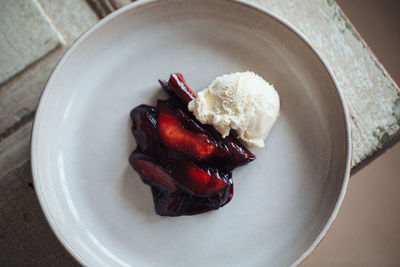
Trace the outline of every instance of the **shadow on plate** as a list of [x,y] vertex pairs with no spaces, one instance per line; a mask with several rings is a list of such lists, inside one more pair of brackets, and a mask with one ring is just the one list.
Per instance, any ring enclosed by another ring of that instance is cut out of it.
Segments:
[[[122,197],[127,201],[132,209],[131,211],[141,215],[151,222],[152,221],[156,221],[163,218],[155,213],[153,201],[151,193],[149,186],[145,185],[141,180],[138,174],[132,169],[130,165],[127,165],[122,181],[121,188]],[[130,212],[129,210],[126,212]]]

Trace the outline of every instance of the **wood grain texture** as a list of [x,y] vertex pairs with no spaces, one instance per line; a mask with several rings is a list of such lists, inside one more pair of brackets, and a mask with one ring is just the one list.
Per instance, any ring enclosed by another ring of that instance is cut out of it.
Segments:
[[[35,3],[44,13],[49,22],[53,23],[51,28],[55,30],[62,41],[56,50],[49,51],[39,60],[32,64],[23,71],[12,77],[5,83],[0,86],[0,136],[8,129],[13,128],[21,119],[21,111],[26,110],[34,112],[40,96],[46,82],[51,72],[60,58],[73,41],[92,25],[98,21],[97,16],[83,0],[54,1],[46,0],[39,0]],[[29,35],[24,42],[30,45]],[[24,11],[20,11],[20,16],[23,17]],[[2,61],[0,70],[4,67]],[[19,59],[12,59],[16,61]]]
[[34,112],[38,103],[41,93],[50,74],[54,67],[65,51],[67,47],[61,46],[59,48],[49,53],[46,57],[32,65],[28,68],[24,70],[24,72],[13,78],[3,85],[0,89],[0,133],[1,135],[9,129],[14,127],[23,118],[23,114],[22,110],[27,110],[31,112]]
[[98,19],[96,15],[85,1],[81,0],[69,0],[65,1],[57,0],[58,1],[50,0],[37,0],[38,3],[47,15],[52,24],[57,30],[57,31],[62,37],[66,46],[68,46],[74,41],[87,29],[98,21]]
[[32,125],[32,121],[29,122],[20,128],[20,129],[0,143],[0,166],[1,174],[7,173],[19,166],[21,162],[25,162],[30,159],[30,137]]
[[61,41],[49,22],[41,11],[40,7],[31,0],[25,1],[0,1],[0,60],[1,64],[0,73],[0,85],[34,62],[38,60],[57,47]]
[[96,13],[99,18],[102,18],[106,16],[112,12],[130,3],[135,1],[136,0],[130,1],[132,0],[86,0],[87,2],[93,9]]
[[30,161],[25,161],[19,166],[4,175],[0,179],[0,266],[79,266],[73,258],[68,254],[52,232],[43,214],[35,193],[30,172]]
[[[353,154],[353,161],[351,165],[355,166],[390,142],[390,139],[398,133],[400,128],[400,97],[393,81],[338,7],[334,1],[312,0],[301,1],[297,0],[288,1],[268,0],[250,0],[286,19],[306,35],[334,71],[347,102],[352,120]],[[0,88],[0,134],[17,125],[21,115],[26,110],[33,112],[45,82],[55,63],[71,41],[97,20],[94,13],[87,10],[90,6],[95,8],[97,16],[101,17],[132,1],[126,0],[78,0],[62,1],[38,0],[43,10],[47,12],[50,20],[58,26],[59,32],[67,44],[57,50],[28,70],[14,78]]]
[[[57,40],[56,49],[44,45],[46,52],[31,54],[28,63],[18,62],[17,58],[11,59],[23,67],[18,70],[8,77],[6,82],[0,85],[0,188],[1,192],[0,201],[0,266],[80,266],[77,262],[68,254],[52,232],[42,212],[33,187],[30,165],[30,136],[32,125],[32,120],[40,95],[49,76],[59,59],[74,40],[98,20],[97,16],[84,0],[34,0],[24,1],[16,0],[1,4],[15,5],[20,4],[33,3],[40,12],[40,21],[46,21],[46,30],[50,31]],[[19,8],[13,10],[15,16],[19,18],[18,23],[27,23],[32,17],[25,21],[23,18],[34,11]],[[38,30],[26,35],[20,34],[21,47],[32,45],[29,36],[38,34]],[[18,24],[12,24],[13,20],[7,20],[7,24],[0,25],[0,35],[6,33],[1,28],[7,25],[7,29],[17,33],[19,29]],[[4,46],[0,48],[1,54],[0,58],[10,56],[3,53]],[[4,70],[5,62],[0,60],[0,70]],[[0,15],[1,24],[6,16]],[[40,42],[40,38],[36,42]]]
[[305,0],[301,1],[257,0],[252,0],[252,2],[264,7],[287,20],[304,33],[335,73],[340,88],[344,94],[351,118],[353,151],[352,166],[354,167],[376,151],[380,149],[394,136],[400,131],[399,117],[395,113],[399,96],[398,87],[390,77],[335,2],[331,0]]
[[[63,40],[55,50],[49,52],[39,60],[32,64],[0,86],[0,174],[9,171],[20,162],[29,158],[29,145],[31,123],[40,95],[49,76],[58,61],[72,42],[84,31],[99,20],[84,0],[55,1],[41,0],[36,3],[43,12],[48,12],[44,15],[54,24],[51,28],[57,30],[58,37]],[[18,15],[23,17],[24,11],[19,11],[23,13]],[[24,41],[29,43],[29,39]]]

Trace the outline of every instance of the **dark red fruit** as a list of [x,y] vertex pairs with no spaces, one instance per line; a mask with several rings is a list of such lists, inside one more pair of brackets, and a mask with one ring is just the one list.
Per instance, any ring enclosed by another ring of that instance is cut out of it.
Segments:
[[211,173],[203,170],[197,165],[192,162],[183,160],[176,164],[172,171],[174,177],[180,184],[182,186],[191,193],[200,196],[209,196],[214,194],[220,191],[226,187],[227,183],[221,179],[217,173]]
[[175,96],[174,90],[168,81],[159,79],[159,82],[164,90],[171,96]]
[[167,147],[188,158],[195,160],[204,160],[209,158],[214,154],[217,149],[217,144],[214,142],[205,134],[194,133],[184,128],[177,118],[177,112],[173,108],[164,102],[159,101],[157,105],[158,114],[157,129],[158,135],[163,144]]
[[160,190],[159,189],[155,187],[151,187],[155,209],[156,213],[162,216],[176,216],[181,215],[182,211],[182,206],[184,198],[180,192],[167,192]]
[[158,187],[163,190],[174,191],[178,191],[178,185],[176,181],[172,177],[169,172],[156,163],[154,159],[141,153],[133,152],[130,157],[130,163],[135,170],[139,173],[143,181],[153,186]]
[[151,187],[156,213],[163,216],[193,215],[217,209],[227,204],[232,198],[233,194],[232,171],[235,167],[245,164],[255,159],[254,155],[232,134],[224,139],[213,126],[200,124],[187,108],[187,104],[197,96],[186,83],[181,74],[177,73],[171,75],[169,81],[160,80],[160,84],[170,96],[166,101],[158,101],[156,108],[146,105],[140,105],[131,111],[132,131],[138,145],[136,149],[131,155],[129,160],[132,166],[139,174],[143,182]]
[[208,197],[191,196],[185,199],[185,202],[189,202],[189,205],[185,205],[184,214],[187,215],[192,215],[206,212],[212,210],[218,209],[228,203],[231,199],[233,192],[233,187],[232,180],[230,179],[227,181],[228,185],[224,189],[213,195]]
[[152,154],[157,150],[158,144],[158,140],[156,128],[157,121],[156,118],[156,113],[155,108],[147,105],[140,105],[132,110],[130,114],[132,122],[132,127],[131,129],[136,141],[136,142],[143,152],[147,153]]
[[224,139],[224,143],[227,145],[230,152],[230,160],[231,164],[235,167],[239,166],[244,165],[256,159],[256,156],[247,149],[238,139],[231,135],[229,135]]
[[228,157],[229,155],[228,147],[226,146],[222,143],[218,142],[217,143],[215,139],[210,138],[210,136],[208,132],[193,118],[182,110],[179,110],[177,114],[177,118],[180,124],[186,129],[194,133],[203,134],[207,135],[217,146],[215,153],[213,154],[213,158],[218,159],[223,159]]
[[169,81],[176,95],[186,104],[197,97],[196,93],[188,86],[181,73],[175,73],[171,75]]
[[202,127],[186,114],[181,110],[178,110],[177,114],[176,116],[180,124],[186,129],[194,133],[201,134],[207,134],[207,133]]
[[[211,137],[219,143],[220,147],[224,148],[229,150],[230,158],[232,159],[229,165],[233,168],[246,164],[252,161],[256,158],[254,154],[249,151],[235,136],[231,134],[227,138],[222,138],[221,134],[211,125],[203,125]],[[170,76],[169,82],[163,82],[162,84],[164,89],[172,95],[173,91],[177,97],[181,100],[183,105],[186,106],[192,100],[196,98],[196,94],[189,87],[181,74],[177,73]],[[219,157],[223,157],[222,155]]]
[[181,104],[183,103],[178,97],[175,93],[173,88],[169,81],[163,80],[159,80],[159,82],[164,90],[164,91],[168,93],[169,97],[167,101],[174,106],[177,107],[183,108],[187,110],[187,107]]
[[203,213],[211,210],[215,210],[219,208],[227,203],[227,198],[229,197],[230,187],[228,187],[217,194],[211,197],[203,197],[195,196],[184,191],[170,192],[163,191],[158,189],[159,188],[152,187],[152,191],[155,208],[156,213],[163,216],[172,216],[189,215],[193,215]]
[[176,117],[178,111],[176,107],[172,105],[167,101],[162,100],[158,100],[157,102],[156,109],[157,115],[163,114]]
[[210,136],[223,148],[228,150],[228,155],[229,161],[228,159],[227,164],[232,170],[238,166],[244,165],[254,160],[255,160],[256,156],[247,149],[232,133],[223,139],[221,135],[212,125],[204,125],[204,127],[207,131]]

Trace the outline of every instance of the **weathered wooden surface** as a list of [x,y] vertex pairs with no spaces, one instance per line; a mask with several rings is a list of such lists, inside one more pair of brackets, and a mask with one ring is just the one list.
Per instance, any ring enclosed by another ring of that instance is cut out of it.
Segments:
[[38,201],[33,186],[31,177],[27,175],[30,171],[30,162],[26,161],[25,163],[2,176],[0,180],[0,216],[0,266],[79,266],[72,257],[68,254],[49,228]]
[[[16,0],[14,1],[0,1],[0,191],[0,266],[79,266],[58,241],[47,224],[33,188],[30,167],[30,135],[33,116],[42,90],[51,72],[59,59],[74,40],[92,25],[99,20],[98,16],[84,0]],[[19,61],[6,51],[12,44],[24,60]],[[7,40],[3,37],[11,31],[13,35],[9,37],[7,46],[1,45]],[[43,34],[51,37],[51,42],[44,44],[47,39],[43,42]],[[20,32],[18,24],[25,27]],[[13,9],[10,5],[23,6]],[[34,23],[29,22],[34,19]],[[24,49],[30,45],[29,49]]]
[[351,118],[353,151],[352,158],[352,166],[359,164],[378,150],[382,148],[389,142],[391,138],[398,134],[400,129],[400,93],[398,87],[390,77],[335,2],[331,0],[315,0],[293,1],[267,0],[253,0],[261,5],[289,21],[305,34],[333,70],[335,74],[340,88],[344,94]]
[[61,41],[58,36],[56,31],[52,30],[52,25],[47,21],[46,17],[41,11],[40,7],[31,1],[0,1],[0,8],[1,12],[0,21],[0,60],[1,64],[0,73],[0,84],[4,82],[26,67],[44,56],[59,45]]
[[[33,190],[29,165],[30,153],[29,141],[32,121],[38,100],[49,75],[58,60],[74,40],[89,27],[106,15],[130,2],[129,0],[17,0],[15,1],[0,1],[0,189],[2,193],[0,197],[0,266],[71,266],[76,264],[59,244],[46,223]],[[333,0],[248,0],[262,6],[286,19],[306,35],[334,71],[347,102],[352,120],[353,154],[353,166],[359,164],[373,153],[384,147],[400,128],[400,95],[396,86]]]

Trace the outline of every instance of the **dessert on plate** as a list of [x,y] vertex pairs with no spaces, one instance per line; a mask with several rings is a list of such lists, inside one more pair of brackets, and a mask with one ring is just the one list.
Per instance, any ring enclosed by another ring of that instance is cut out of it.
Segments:
[[274,88],[259,76],[251,72],[244,72],[225,75],[216,79],[209,87],[197,94],[189,87],[181,74],[177,73],[171,75],[168,81],[164,80],[159,81],[164,90],[169,94],[169,98],[165,100],[158,100],[156,106],[140,105],[134,108],[130,114],[132,125],[131,129],[138,147],[130,154],[129,162],[139,175],[144,183],[151,187],[156,213],[163,216],[193,215],[217,209],[227,204],[233,198],[233,189],[232,172],[236,167],[247,164],[256,158],[238,138],[239,137],[249,145],[264,146],[263,140],[268,134],[279,114],[279,97]]

